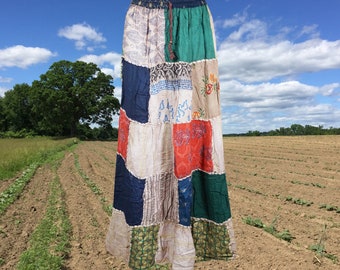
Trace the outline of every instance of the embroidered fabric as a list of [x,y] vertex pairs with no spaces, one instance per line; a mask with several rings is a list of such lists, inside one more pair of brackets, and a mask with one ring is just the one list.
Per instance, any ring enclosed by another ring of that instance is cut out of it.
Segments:
[[164,48],[165,44],[165,23],[164,10],[158,9],[151,9],[135,5],[131,5],[127,13],[125,21],[125,27],[123,41],[123,56],[125,60],[135,65],[145,67],[151,67],[165,62]]
[[120,113],[113,209],[112,215],[106,241],[107,250],[115,256],[123,258],[132,269],[170,269],[193,270],[195,261],[215,259],[227,260],[235,256],[235,244],[224,164],[222,128],[222,119],[220,107],[220,87],[212,18],[205,0],[132,0],[131,4],[126,16],[123,43],[122,74],[122,101]]

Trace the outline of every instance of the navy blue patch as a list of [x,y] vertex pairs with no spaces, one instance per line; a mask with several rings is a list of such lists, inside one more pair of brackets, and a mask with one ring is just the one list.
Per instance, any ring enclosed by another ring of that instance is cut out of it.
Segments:
[[148,107],[150,96],[150,70],[147,68],[134,65],[122,59],[122,96],[121,107],[125,110],[128,117],[133,120],[142,123],[148,123]]
[[126,221],[129,226],[141,225],[142,220],[143,216],[143,196],[145,185],[145,179],[139,179],[132,175],[126,168],[124,159],[119,155],[117,155],[116,172],[115,180],[114,197],[114,208],[120,210],[124,212]]
[[179,210],[179,218],[180,224],[186,226],[190,226],[191,214],[193,196],[192,195],[192,188],[191,177],[189,177],[185,179],[178,182]]

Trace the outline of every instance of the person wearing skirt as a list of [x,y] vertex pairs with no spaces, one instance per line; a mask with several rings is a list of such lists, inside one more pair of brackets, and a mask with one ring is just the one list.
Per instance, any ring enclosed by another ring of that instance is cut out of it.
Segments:
[[235,257],[235,244],[227,186],[224,160],[220,98],[220,89],[214,32],[211,14],[205,0],[132,0],[126,15],[123,43],[122,72],[122,97],[119,121],[119,130],[112,216],[106,238],[106,248],[113,256],[121,258],[133,269],[194,269],[194,262],[213,259],[226,260]]

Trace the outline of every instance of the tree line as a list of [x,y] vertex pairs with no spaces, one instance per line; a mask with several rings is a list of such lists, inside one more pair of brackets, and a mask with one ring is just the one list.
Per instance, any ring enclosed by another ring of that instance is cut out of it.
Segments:
[[[119,129],[112,127],[113,116],[118,114],[120,106],[119,101],[114,95],[113,77],[103,73],[96,64],[79,61],[73,62],[63,60],[53,63],[47,72],[41,75],[39,80],[35,80],[31,85],[25,83],[15,85],[12,90],[7,91],[4,96],[0,98],[0,137],[54,136],[71,137],[76,136],[82,139],[117,139]],[[289,127],[281,127],[272,131],[261,132],[257,130],[239,134],[229,134],[224,136],[283,136],[306,135],[340,135],[340,128],[330,128],[326,129],[320,126],[294,124]]]
[[293,136],[314,135],[340,135],[340,128],[335,128],[331,127],[329,128],[325,128],[321,125],[317,126],[307,125],[293,124],[289,127],[281,127],[278,129],[262,132],[261,132],[257,130],[253,131],[248,131],[247,133],[237,134],[229,134],[225,136],[235,136],[233,135],[242,136]]
[[120,105],[118,100],[114,95],[113,77],[103,73],[96,64],[79,61],[73,62],[63,60],[58,62],[53,63],[47,72],[41,75],[39,80],[35,80],[31,85],[25,83],[15,85],[12,90],[6,91],[4,97],[0,97],[0,136],[15,137],[22,137],[30,135],[51,136],[63,136],[71,137],[75,136],[87,139],[115,139],[118,135],[118,129],[112,127],[113,116],[118,113]]

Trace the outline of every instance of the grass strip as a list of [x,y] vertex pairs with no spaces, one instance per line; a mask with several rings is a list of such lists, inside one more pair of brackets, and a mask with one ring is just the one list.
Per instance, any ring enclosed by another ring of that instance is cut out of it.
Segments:
[[260,218],[253,218],[249,216],[242,219],[247,224],[257,228],[261,228],[262,229],[268,233],[272,234],[275,237],[279,239],[281,239],[288,242],[290,242],[296,237],[293,237],[289,231],[290,230],[285,230],[281,232],[277,230],[275,224],[277,220],[277,218],[274,219],[271,225],[265,225]]
[[1,193],[0,194],[0,215],[4,213],[9,206],[19,197],[24,188],[30,180],[36,171],[39,166],[39,163],[33,163],[26,169],[18,179],[14,181],[14,183]]
[[315,253],[316,255],[319,263],[321,263],[320,258],[326,257],[325,258],[329,259],[335,264],[339,261],[336,255],[332,254],[327,252],[325,248],[325,244],[327,237],[326,233],[327,227],[327,225],[324,225],[323,228],[321,235],[317,244],[308,246],[310,247],[307,248]]
[[0,194],[0,214],[3,214],[10,205],[15,202],[15,201],[20,195],[26,186],[34,175],[38,167],[42,165],[50,162],[59,156],[64,156],[64,150],[71,147],[76,145],[76,141],[72,141],[72,142],[65,144],[61,147],[53,148],[55,149],[49,151],[43,155],[40,156],[40,159],[36,160],[34,163],[30,164],[20,177],[19,177],[5,190]]
[[100,189],[96,184],[95,182],[90,179],[81,167],[80,163],[79,162],[79,157],[75,152],[74,155],[74,163],[77,170],[79,174],[85,182],[87,185],[96,196],[98,196],[102,205],[103,210],[110,216],[111,216],[112,212],[112,207],[111,203],[109,206],[107,203],[107,199],[103,196],[103,192]]
[[335,206],[333,205],[327,204],[323,204],[318,208],[322,209],[326,209],[328,211],[334,211],[339,214],[340,214],[340,207]]
[[[54,161],[53,168],[55,175],[54,179],[50,182],[50,194],[48,199],[46,212],[44,217],[33,233],[30,239],[29,244],[30,247],[25,252],[21,254],[17,269],[21,270],[46,269],[56,270],[59,269],[63,269],[64,265],[64,259],[69,255],[70,246],[71,224],[66,210],[65,195],[56,172],[57,165],[60,162]],[[58,158],[59,154],[55,157]]]
[[24,170],[31,164],[35,163],[39,163],[55,153],[64,149],[72,145],[77,142],[77,139],[72,138],[64,139],[54,139],[50,137],[32,137],[34,138],[16,139],[0,139],[0,180],[7,179],[15,176],[19,172]]
[[305,206],[310,206],[314,203],[313,202],[301,199],[302,198],[294,198],[290,196],[289,196],[285,198],[285,201],[292,202],[294,204]]

